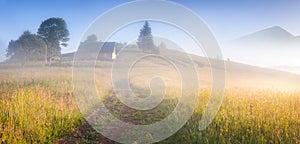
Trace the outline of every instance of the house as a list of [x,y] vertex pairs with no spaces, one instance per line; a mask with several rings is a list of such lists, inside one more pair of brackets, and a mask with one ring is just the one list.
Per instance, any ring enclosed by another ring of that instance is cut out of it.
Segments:
[[98,59],[103,60],[112,60],[116,59],[117,53],[116,47],[116,43],[114,42],[104,42],[101,49],[100,50],[98,57]]
[[96,56],[94,52],[98,52],[99,50],[98,56],[97,54],[97,59],[100,60],[113,60],[117,58],[117,55],[120,50],[122,46],[122,44],[114,42],[101,42],[95,41],[89,42],[91,41],[85,41],[87,42],[82,42],[79,49],[81,54],[82,54],[83,58],[81,59],[91,59],[96,57],[94,56]]

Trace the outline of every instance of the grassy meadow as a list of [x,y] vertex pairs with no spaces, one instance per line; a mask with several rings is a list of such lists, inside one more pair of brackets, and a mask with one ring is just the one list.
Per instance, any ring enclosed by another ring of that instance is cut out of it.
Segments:
[[[207,102],[210,97],[210,92],[208,76],[207,67],[198,67],[198,72],[207,74],[207,76],[201,76],[204,85],[201,89],[196,108],[191,118],[182,129],[170,137],[158,143],[300,143],[300,91],[276,88],[273,84],[271,88],[265,87],[247,87],[249,85],[273,83],[270,77],[275,75],[285,76],[285,73],[268,71],[245,66],[251,73],[237,71],[237,66],[228,67],[227,80],[227,86],[225,91],[224,100],[220,109],[213,122],[203,131],[198,130],[199,122],[207,105]],[[86,122],[83,118],[77,106],[74,98],[72,82],[72,66],[62,67],[56,66],[50,67],[42,66],[42,64],[34,64],[21,67],[11,64],[1,64],[0,69],[0,143],[109,143],[115,143],[94,131]],[[167,99],[155,109],[151,111],[140,111],[132,110],[125,106],[119,101],[111,96],[111,87],[108,79],[103,78],[110,71],[106,68],[110,65],[109,61],[107,65],[100,65],[96,68],[96,72],[99,77],[96,81],[98,91],[104,98],[106,105],[112,112],[115,116],[124,121],[137,124],[146,124],[161,120],[169,114],[177,103],[178,87],[174,85],[168,86]],[[290,83],[298,80],[300,76],[286,74],[289,80],[282,79],[280,84]],[[241,82],[246,75],[255,76],[257,81],[247,81],[247,86],[243,86]],[[138,77],[134,77],[132,81],[142,86]],[[239,78],[236,73],[242,73]],[[266,81],[260,81],[263,77]],[[269,73],[274,74],[269,77]]]

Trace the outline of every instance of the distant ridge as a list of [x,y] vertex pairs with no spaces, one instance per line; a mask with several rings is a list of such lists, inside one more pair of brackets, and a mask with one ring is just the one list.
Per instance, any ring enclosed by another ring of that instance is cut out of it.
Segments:
[[236,61],[252,65],[277,69],[284,71],[289,72],[300,74],[300,71],[287,67],[273,68],[273,66],[280,65],[287,65],[285,66],[297,65],[299,64],[298,60],[300,56],[300,36],[296,36],[292,34],[283,28],[277,26],[274,26],[249,34],[227,42],[222,45],[223,51],[224,56],[231,59],[232,61]]
[[245,36],[243,36],[235,40],[234,41],[234,42],[239,43],[259,43],[257,42],[266,43],[274,43],[274,42],[278,43],[282,43],[284,42],[292,39],[296,37],[295,36],[291,34],[291,33],[284,29],[278,26],[275,26],[261,30],[257,32],[252,33]]

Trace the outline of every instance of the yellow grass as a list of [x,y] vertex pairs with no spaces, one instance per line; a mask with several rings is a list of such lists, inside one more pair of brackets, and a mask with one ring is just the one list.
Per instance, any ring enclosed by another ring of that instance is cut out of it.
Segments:
[[[10,67],[0,69],[1,76],[0,81],[0,143],[50,143],[55,142],[64,137],[68,136],[72,137],[74,130],[80,126],[83,119],[76,105],[73,94],[71,68],[53,67],[30,67],[26,68]],[[161,143],[300,143],[300,92],[294,91],[282,91],[274,89],[264,89],[237,87],[237,76],[234,77],[235,86],[226,89],[223,103],[217,115],[211,125],[206,129],[202,131],[198,131],[199,121],[207,105],[207,101],[210,97],[210,89],[202,89],[199,98],[198,104],[191,119],[187,123],[184,127],[175,134]],[[160,108],[146,114],[149,117],[145,118],[142,111],[134,111],[125,115],[121,115],[117,112],[123,110],[123,106],[117,101],[110,105],[111,109],[116,111],[115,116],[125,121],[141,124],[150,123],[161,119],[171,112],[173,107],[162,105]],[[111,93],[111,87],[109,79],[104,79],[110,71],[100,66],[96,71],[99,77],[96,81],[100,95],[107,98]],[[94,142],[100,135],[90,136],[90,131],[82,132],[89,136],[71,141],[76,143],[85,142]],[[168,97],[179,95],[178,88],[169,87]],[[135,77],[136,85],[140,81],[139,77]],[[235,73],[228,73],[232,75]]]

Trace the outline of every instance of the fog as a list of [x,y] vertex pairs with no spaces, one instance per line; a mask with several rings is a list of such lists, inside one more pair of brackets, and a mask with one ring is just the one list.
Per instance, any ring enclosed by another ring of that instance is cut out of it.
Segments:
[[294,73],[300,74],[300,68],[299,70],[300,62],[300,41],[299,37],[291,34],[287,31],[279,27],[271,27],[242,37],[234,40],[225,42],[221,44],[221,47],[224,57],[232,60],[230,61],[234,61],[252,65],[257,66],[271,68]]
[[[5,55],[6,51],[6,48],[4,43],[0,38],[0,62],[4,61],[6,59]],[[1,3],[1,0],[0,1]]]

